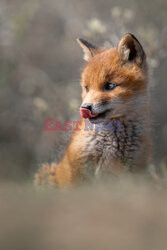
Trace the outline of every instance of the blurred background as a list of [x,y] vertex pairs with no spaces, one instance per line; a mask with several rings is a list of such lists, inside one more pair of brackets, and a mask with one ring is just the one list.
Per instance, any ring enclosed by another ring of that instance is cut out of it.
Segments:
[[[128,32],[133,33],[139,40],[147,53],[150,72],[151,112],[153,128],[154,152],[154,163],[160,169],[163,176],[167,178],[167,85],[166,81],[167,57],[167,0],[161,0],[68,0],[0,0],[0,178],[2,185],[0,196],[4,201],[0,211],[1,215],[6,214],[3,221],[4,225],[2,237],[7,243],[9,234],[12,244],[17,237],[24,239],[15,249],[37,249],[32,243],[33,237],[41,238],[42,233],[38,229],[40,219],[50,214],[56,224],[57,217],[59,222],[51,234],[51,242],[54,237],[53,232],[58,232],[61,224],[57,246],[53,242],[54,249],[114,249],[107,246],[110,239],[114,240],[121,235],[122,240],[130,239],[128,235],[124,236],[129,222],[134,241],[134,246],[114,245],[119,249],[164,249],[165,239],[163,233],[166,229],[166,221],[159,216],[165,213],[163,207],[167,204],[165,198],[166,194],[162,193],[154,194],[154,190],[150,191],[138,191],[136,184],[129,182],[134,192],[117,192],[117,186],[113,186],[100,191],[98,196],[95,188],[88,196],[86,190],[71,195],[71,200],[66,196],[56,195],[55,190],[36,202],[36,191],[32,186],[33,177],[41,163],[60,159],[68,143],[70,136],[67,132],[44,132],[44,119],[53,119],[61,121],[79,119],[79,108],[81,100],[80,73],[84,65],[82,51],[76,42],[76,38],[82,37],[95,44],[109,48],[117,45],[122,35]],[[75,229],[63,242],[63,230],[69,230],[74,219]],[[96,248],[93,244],[102,232],[104,228],[107,238],[103,237],[103,244],[97,241]],[[96,229],[96,223],[102,230],[93,233],[93,242],[89,237],[89,224],[92,231]],[[112,218],[106,216],[101,222],[99,217],[109,213],[108,208],[115,207],[112,211]],[[128,211],[134,211],[134,220],[130,220]],[[144,238],[143,246],[137,243],[143,239],[146,232],[148,237]],[[114,229],[108,222],[114,217]],[[79,232],[77,228],[83,224],[84,229]],[[114,193],[108,202],[107,197],[111,194],[112,189]],[[57,198],[53,201],[50,197],[53,193]],[[156,203],[155,212],[149,214]],[[80,238],[75,242],[75,232]],[[107,232],[111,228],[112,238]],[[81,210],[81,218],[80,218],[77,210]],[[25,242],[25,234],[30,236]],[[24,212],[19,212],[23,205]],[[94,210],[98,211],[93,218]],[[122,217],[117,221],[120,212]],[[17,193],[17,200],[13,199]],[[82,204],[78,207],[78,200]],[[50,206],[54,208],[50,213]],[[32,228],[39,233],[35,234]],[[13,186],[8,186],[9,181]],[[117,229],[122,226],[122,231]],[[54,212],[58,216],[54,218]],[[65,227],[68,220],[68,228]],[[158,235],[162,237],[157,240]],[[88,246],[86,240],[90,241]],[[15,216],[11,218],[13,212]],[[146,213],[143,218],[144,210]],[[64,224],[59,221],[62,219]],[[85,238],[81,237],[82,233]],[[139,206],[139,210],[135,209]]]
[[152,115],[154,131],[154,153],[156,165],[165,169],[167,161],[167,118],[166,114],[167,100],[166,95],[167,89],[166,78],[167,56],[167,0],[146,1],[128,0],[83,1],[73,0],[47,0],[0,0],[0,6],[0,132],[0,178],[19,181],[29,180],[42,162],[60,158],[64,148],[68,141],[68,133],[44,132],[44,119],[53,119],[61,121],[79,119],[79,107],[81,102],[80,73],[84,64],[82,52],[76,42],[76,38],[82,37],[98,45],[107,47],[116,46],[123,34],[130,32],[134,34],[143,45],[148,56],[148,61],[150,68],[150,86],[152,94]]

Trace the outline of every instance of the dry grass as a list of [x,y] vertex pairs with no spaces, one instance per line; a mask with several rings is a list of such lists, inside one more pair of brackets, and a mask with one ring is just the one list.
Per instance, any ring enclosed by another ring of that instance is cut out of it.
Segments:
[[39,249],[78,250],[103,250],[101,249],[121,250],[125,249],[132,250],[152,250],[156,249],[165,250],[167,243],[166,235],[167,229],[167,191],[166,187],[149,182],[140,178],[136,178],[124,177],[123,179],[117,180],[110,183],[108,181],[104,183],[95,183],[91,185],[79,187],[74,190],[65,190],[61,191],[56,189],[36,188],[31,185],[18,186],[11,184],[1,185],[0,198],[0,215],[1,219],[0,240],[0,249],[28,249],[35,250]]

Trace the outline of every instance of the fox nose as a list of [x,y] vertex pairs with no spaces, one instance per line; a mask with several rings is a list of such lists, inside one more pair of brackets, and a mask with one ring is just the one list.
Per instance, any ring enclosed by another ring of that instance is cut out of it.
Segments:
[[87,109],[91,111],[92,111],[92,109],[91,105],[83,105],[82,104],[81,109]]
[[80,109],[80,111],[81,117],[86,119],[87,118],[92,118],[98,115],[94,114],[92,114],[92,107],[89,105],[82,105]]

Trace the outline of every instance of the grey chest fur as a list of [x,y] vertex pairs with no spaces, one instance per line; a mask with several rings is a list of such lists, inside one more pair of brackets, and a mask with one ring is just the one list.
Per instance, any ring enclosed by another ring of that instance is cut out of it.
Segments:
[[141,153],[142,143],[142,139],[144,131],[144,126],[143,122],[135,121],[130,120],[125,122],[120,120],[119,122],[119,126],[111,128],[107,130],[96,131],[92,136],[92,137],[88,139],[87,144],[87,154],[93,157],[98,157],[100,162],[104,165],[109,164],[114,160],[118,160],[123,163],[129,167],[139,160]]

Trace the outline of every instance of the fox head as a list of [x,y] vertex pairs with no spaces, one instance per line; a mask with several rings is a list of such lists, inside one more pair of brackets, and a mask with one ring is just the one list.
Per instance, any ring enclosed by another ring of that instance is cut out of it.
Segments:
[[129,113],[136,112],[144,104],[147,97],[146,95],[147,85],[147,72],[146,55],[139,41],[131,34],[125,34],[122,38],[116,48],[106,49],[97,47],[82,39],[77,39],[84,52],[84,58],[87,62],[87,63],[82,73],[81,79],[82,93],[82,99],[83,101],[80,110],[81,116],[84,118],[89,118],[93,122],[103,120],[109,120],[115,117],[119,117],[127,115]]

